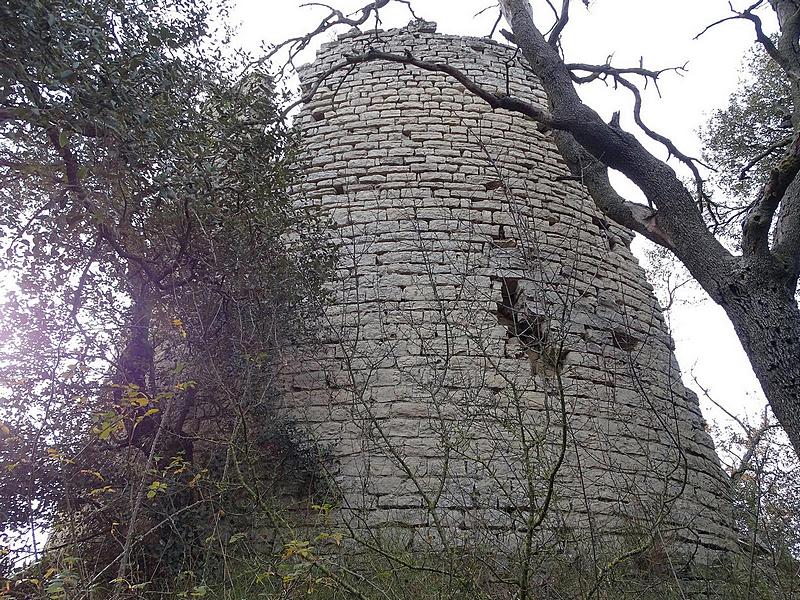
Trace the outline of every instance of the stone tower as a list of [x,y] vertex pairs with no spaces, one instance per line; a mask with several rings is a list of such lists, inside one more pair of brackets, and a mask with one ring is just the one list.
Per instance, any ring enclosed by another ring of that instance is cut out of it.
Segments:
[[[285,413],[319,452],[339,512],[354,532],[381,530],[406,538],[403,543],[433,548],[456,543],[499,549],[524,543],[570,545],[602,540],[654,539],[704,560],[732,546],[734,539],[726,483],[695,397],[682,385],[670,338],[654,295],[629,247],[632,236],[604,219],[578,182],[571,178],[549,137],[520,115],[494,111],[447,76],[393,63],[371,62],[330,74],[297,119],[305,138],[308,166],[300,200],[320,210],[331,222],[331,237],[340,247],[338,275],[322,325],[322,345],[288,350],[284,358]],[[371,47],[455,66],[486,88],[544,104],[544,94],[513,49],[489,40],[437,34],[435,23],[416,22],[400,30],[349,33],[322,47],[315,62],[300,71],[306,91],[346,55],[363,53]]]

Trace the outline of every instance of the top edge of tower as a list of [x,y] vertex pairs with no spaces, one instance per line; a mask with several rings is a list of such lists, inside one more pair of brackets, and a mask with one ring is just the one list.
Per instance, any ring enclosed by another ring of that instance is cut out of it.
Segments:
[[488,37],[482,36],[470,36],[442,33],[437,31],[438,26],[436,22],[422,19],[412,19],[406,26],[388,29],[372,29],[362,30],[356,27],[338,35],[335,40],[324,43],[317,50],[314,61],[299,66],[297,71],[301,73],[310,68],[324,56],[329,54],[339,46],[350,45],[362,41],[380,43],[388,43],[397,38],[408,36],[416,38],[426,37],[439,39],[445,42],[455,41],[513,51],[513,47]]

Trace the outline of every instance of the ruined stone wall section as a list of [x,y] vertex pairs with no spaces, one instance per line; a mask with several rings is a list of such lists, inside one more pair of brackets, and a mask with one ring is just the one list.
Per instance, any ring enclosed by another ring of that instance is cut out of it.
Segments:
[[[669,335],[650,286],[629,248],[631,236],[602,218],[580,185],[571,179],[551,140],[522,116],[493,111],[446,76],[376,61],[332,74],[296,120],[305,137],[307,170],[298,201],[321,211],[331,221],[331,236],[340,246],[338,278],[332,289],[334,301],[325,314],[322,347],[293,349],[284,356],[285,413],[317,444],[335,489],[338,509],[355,531],[386,524],[406,529],[415,544],[517,545],[545,503],[552,473],[556,471],[553,501],[536,540],[585,541],[590,535],[627,535],[652,529],[694,552],[731,547],[733,536],[725,480],[694,396],[682,386]],[[344,57],[374,47],[456,66],[485,87],[544,104],[544,93],[512,49],[488,40],[436,34],[434,24],[419,22],[399,30],[348,34],[321,48],[316,61],[300,72],[305,88]]]

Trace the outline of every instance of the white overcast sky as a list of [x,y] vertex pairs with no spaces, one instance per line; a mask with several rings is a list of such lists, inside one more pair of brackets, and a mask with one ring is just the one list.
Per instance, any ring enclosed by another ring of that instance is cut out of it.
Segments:
[[[588,11],[579,0],[574,0],[571,21],[564,35],[564,48],[568,62],[602,63],[611,54],[615,65],[637,66],[641,57],[646,67],[658,68],[688,64],[684,77],[666,75],[661,85],[662,98],[647,93],[643,117],[652,128],[669,136],[685,154],[700,155],[697,131],[715,108],[723,107],[738,81],[741,59],[754,42],[752,28],[748,22],[736,21],[717,26],[697,40],[692,39],[708,25],[731,14],[726,0],[593,0]],[[724,313],[708,299],[674,308],[670,317],[685,382],[692,387],[691,370],[716,399],[737,412],[758,413],[765,403],[758,384]],[[255,50],[261,43],[276,43],[312,30],[327,12],[321,7],[301,7],[302,0],[235,0],[234,20],[240,22],[238,44]],[[496,3],[492,0],[412,0],[417,16],[438,22],[440,32],[480,36],[488,34],[498,13],[495,9],[475,18],[474,14]],[[622,110],[624,127],[634,129],[624,115],[630,114],[631,96],[597,85],[580,90],[586,101],[608,119],[615,110]],[[403,26],[411,19],[407,10],[399,5],[382,13],[382,28]],[[364,5],[367,0],[327,0],[346,12]],[[638,199],[637,191],[623,180],[615,184],[629,199]],[[721,413],[701,398],[706,415],[714,419],[721,418]],[[313,60],[313,50],[302,56],[298,64]],[[763,14],[767,27],[772,27],[772,15],[767,10]],[[664,149],[650,145],[657,156],[666,157]],[[538,9],[540,14],[549,19],[549,12]],[[326,41],[334,37],[328,34],[319,41]],[[733,3],[745,7],[740,0]]]

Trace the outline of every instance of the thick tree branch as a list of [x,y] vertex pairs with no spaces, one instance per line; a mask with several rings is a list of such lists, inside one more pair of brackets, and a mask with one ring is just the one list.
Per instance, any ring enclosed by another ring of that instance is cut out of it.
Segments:
[[569,20],[569,12],[570,0],[562,0],[562,9],[548,37],[548,42],[553,48],[557,48],[559,44],[561,34],[567,25]]
[[[796,80],[800,79],[800,22],[800,3],[796,0],[769,0],[777,16],[781,34],[775,47],[779,55],[775,57],[771,51],[770,56],[780,64],[791,78]],[[764,43],[761,39],[764,35],[762,30],[758,35],[759,42]],[[789,65],[787,68],[783,61]]]
[[[800,139],[800,0],[768,0],[777,15],[780,33],[776,46],[782,58],[792,65],[792,69],[783,68],[789,76],[792,105],[792,122],[796,136]],[[783,192],[775,221],[773,248],[775,255],[790,268],[795,278],[788,283],[792,294],[795,290],[796,279],[800,272],[800,182],[797,173]],[[787,155],[778,166],[784,165],[788,166],[797,162],[798,150],[796,140],[789,147]],[[773,179],[771,175],[768,187]]]
[[709,231],[691,195],[671,168],[648,152],[634,136],[604,122],[597,113],[582,102],[575,89],[571,73],[557,52],[547,42],[534,24],[529,2],[525,0],[502,0],[506,17],[510,20],[516,42],[534,72],[539,78],[550,101],[554,121],[562,128],[570,132],[581,146],[609,167],[619,170],[634,182],[657,209],[656,218],[658,227],[672,243],[672,250],[713,298],[720,298],[720,287],[725,264],[729,264],[734,260],[730,254]]
[[769,245],[769,233],[775,213],[784,197],[787,190],[800,172],[800,134],[796,134],[791,142],[787,153],[777,166],[770,171],[769,178],[762,191],[759,199],[750,211],[743,225],[742,248],[745,255],[750,256],[769,257],[771,253]]
[[791,268],[795,278],[800,277],[800,177],[795,177],[784,194],[775,223],[773,245],[773,253],[783,261]]
[[673,248],[672,243],[666,234],[658,228],[656,221],[656,211],[645,205],[628,201],[618,194],[610,183],[607,166],[588,153],[568,132],[556,131],[554,137],[559,150],[573,174],[587,189],[601,212],[622,226],[642,235],[651,241],[669,249]]

